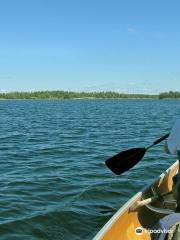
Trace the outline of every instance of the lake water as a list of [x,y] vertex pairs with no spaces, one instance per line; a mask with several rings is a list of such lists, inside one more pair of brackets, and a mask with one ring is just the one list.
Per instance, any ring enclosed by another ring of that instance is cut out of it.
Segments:
[[133,147],[142,147],[150,145],[156,139],[169,132],[174,121],[180,114],[180,102],[175,100],[56,100],[9,100],[0,102],[0,224],[0,239],[15,240],[41,239],[56,240],[85,239],[90,240],[112,215],[132,196],[151,182],[164,170],[170,166],[175,160],[175,156],[170,156],[164,153],[163,144],[160,144],[149,151],[141,162],[132,169],[120,176],[116,176],[106,168],[104,161],[109,157],[123,150]]

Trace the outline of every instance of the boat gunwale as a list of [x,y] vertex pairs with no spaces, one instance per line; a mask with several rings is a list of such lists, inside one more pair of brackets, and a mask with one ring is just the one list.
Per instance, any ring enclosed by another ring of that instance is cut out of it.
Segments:
[[143,190],[138,192],[133,196],[118,210],[117,211],[105,224],[97,233],[93,239],[94,240],[99,240],[103,238],[106,233],[113,225],[130,207],[134,203],[154,185],[166,176],[168,172],[172,172],[170,171],[175,168],[175,167],[178,163],[178,160],[177,160],[167,169],[163,172],[151,182],[152,183],[148,185],[142,189]]
[[117,211],[108,221],[95,236],[93,239],[93,240],[97,240],[104,236],[104,235],[111,227],[121,215],[123,215],[132,204],[132,200],[134,202],[137,200],[142,196],[142,192],[139,192],[137,193],[131,198],[118,210]]

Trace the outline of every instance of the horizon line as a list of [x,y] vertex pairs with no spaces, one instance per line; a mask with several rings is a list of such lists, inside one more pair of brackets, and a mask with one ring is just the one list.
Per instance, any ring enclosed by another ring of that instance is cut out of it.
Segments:
[[97,90],[93,91],[81,90],[18,90],[6,91],[2,90],[2,92],[0,89],[0,94],[18,93],[28,93],[45,92],[64,92],[68,93],[66,92],[73,93],[88,93],[86,94],[93,93],[115,93],[119,94],[136,95],[149,95],[158,96],[160,94],[164,93],[168,93],[173,92],[171,93],[179,92],[180,92],[180,91],[173,91],[171,90],[167,91],[163,91],[156,93],[141,93],[143,92],[139,93],[135,92],[134,93],[123,92],[111,90],[103,90],[95,91]]

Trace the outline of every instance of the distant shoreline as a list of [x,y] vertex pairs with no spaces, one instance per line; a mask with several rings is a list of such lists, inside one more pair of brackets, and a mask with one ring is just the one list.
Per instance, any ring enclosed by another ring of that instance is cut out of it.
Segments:
[[0,98],[0,102],[2,99],[2,101],[11,100],[61,100],[59,101],[64,100],[160,100],[157,98]]
[[173,91],[161,93],[157,95],[143,94],[130,94],[115,92],[110,91],[106,92],[81,92],[63,91],[57,90],[59,91],[45,91],[25,92],[14,92],[0,93],[0,100],[61,100],[72,99],[77,100],[90,99],[94,100],[95,99],[120,99],[118,100],[127,99],[180,99],[180,92],[171,92]]

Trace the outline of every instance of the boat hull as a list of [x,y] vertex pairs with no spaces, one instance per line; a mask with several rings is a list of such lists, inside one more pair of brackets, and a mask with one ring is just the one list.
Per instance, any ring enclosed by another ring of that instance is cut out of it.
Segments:
[[144,206],[134,209],[137,204],[137,202],[150,197],[154,194],[154,195],[172,191],[172,177],[177,173],[178,169],[178,160],[172,166],[159,176],[159,178],[141,192],[139,192],[134,196],[121,208],[118,211],[105,225],[97,234],[93,239],[94,240],[138,240],[147,240],[151,239],[151,231],[149,231],[155,224],[161,218],[165,216],[174,211],[173,206],[171,209],[164,207],[164,201],[158,200],[151,205]]

